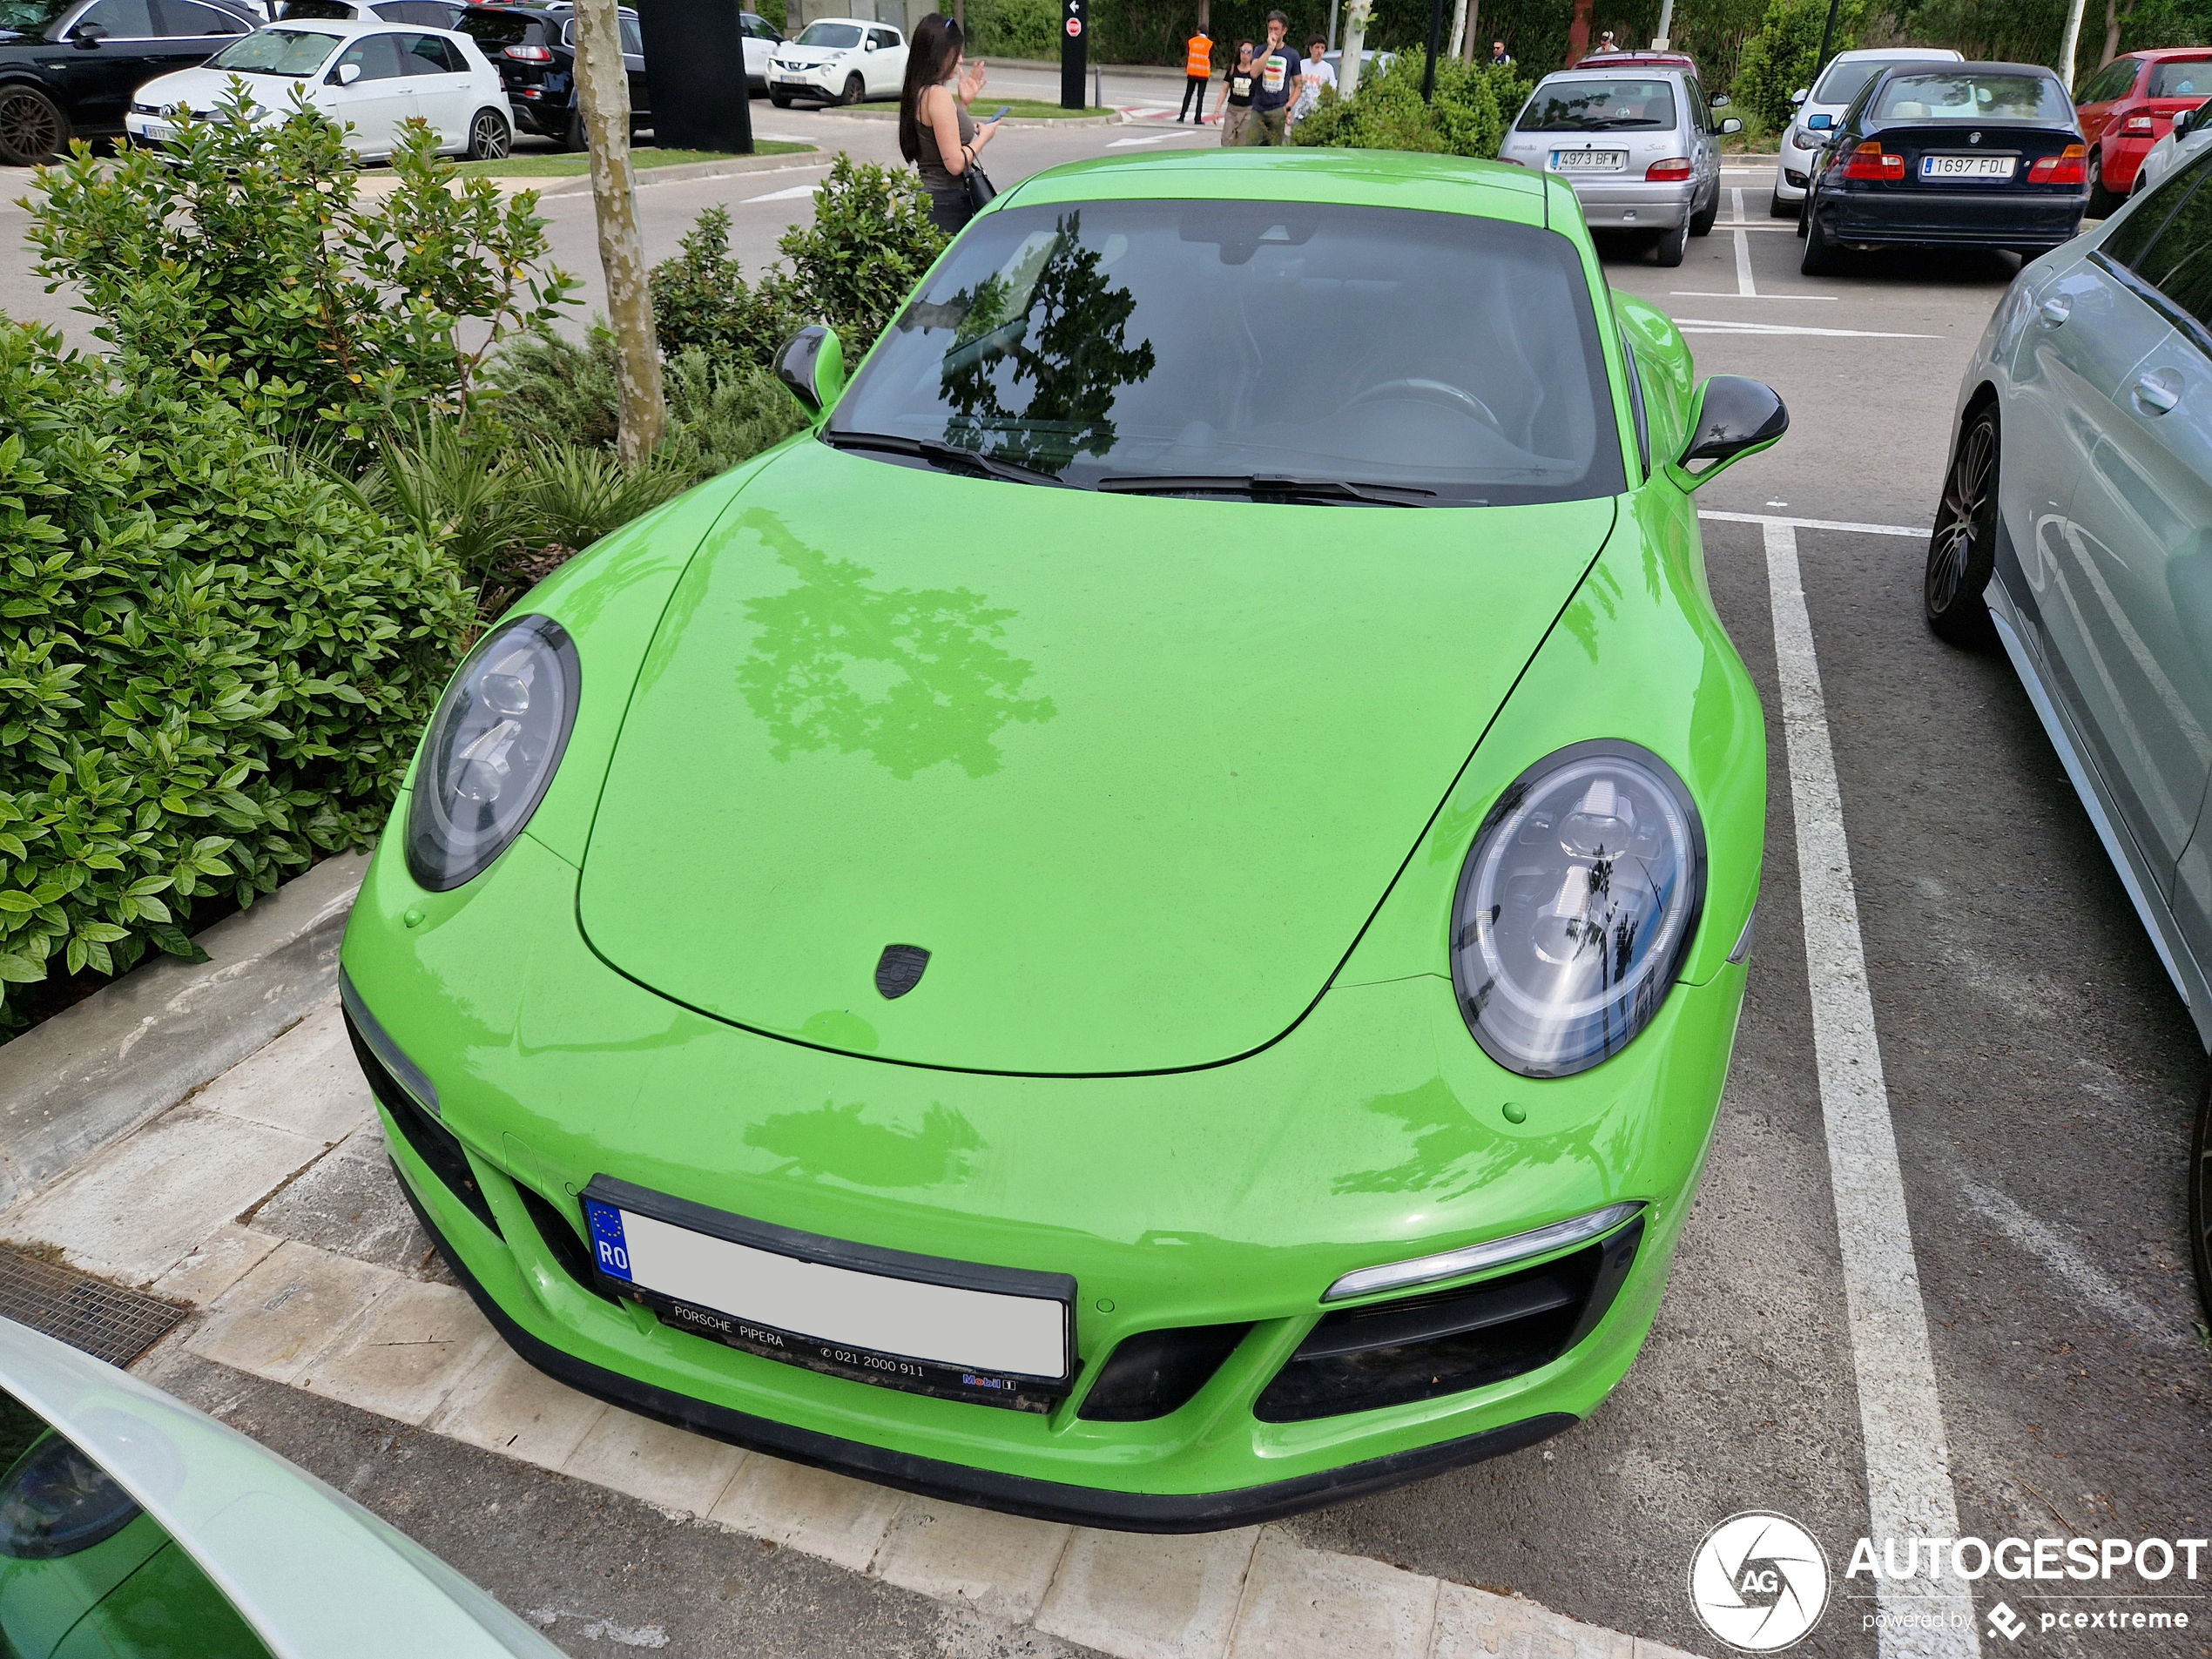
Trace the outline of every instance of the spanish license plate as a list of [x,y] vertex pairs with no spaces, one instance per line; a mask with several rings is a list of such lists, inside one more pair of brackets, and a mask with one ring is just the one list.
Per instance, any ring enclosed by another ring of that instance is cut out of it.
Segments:
[[1617,171],[1626,167],[1627,153],[1624,150],[1559,150],[1552,152],[1552,166],[1554,171]]
[[2009,156],[1985,155],[1925,155],[1920,161],[1920,176],[1926,179],[2008,180],[2014,175],[2015,158]]
[[172,137],[175,130],[172,125],[165,122],[155,120],[145,120],[140,125],[140,141],[145,143],[165,143]]
[[971,1402],[1044,1413],[1073,1383],[1072,1306],[1076,1284],[1072,1276],[987,1266],[878,1249],[762,1224],[599,1175],[583,1194],[597,1267],[617,1292],[644,1303],[665,1323],[754,1354],[851,1379]]

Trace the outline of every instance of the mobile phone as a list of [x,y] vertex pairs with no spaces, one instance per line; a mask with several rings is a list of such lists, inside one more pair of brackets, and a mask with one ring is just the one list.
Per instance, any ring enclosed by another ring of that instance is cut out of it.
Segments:
[[1011,105],[1002,106],[989,118],[990,122],[995,123],[1010,113]]

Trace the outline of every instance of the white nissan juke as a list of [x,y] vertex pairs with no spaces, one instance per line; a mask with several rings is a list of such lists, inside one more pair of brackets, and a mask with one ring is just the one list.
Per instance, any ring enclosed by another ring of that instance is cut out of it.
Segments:
[[441,152],[482,160],[506,156],[512,144],[512,126],[501,77],[469,37],[449,30],[386,23],[296,19],[266,26],[237,40],[200,67],[165,75],[148,82],[134,94],[124,125],[131,138],[142,144],[161,145],[174,136],[177,114],[211,115],[233,81],[246,87],[258,122],[275,125],[289,115],[294,89],[301,89],[308,104],[346,129],[350,147],[363,159],[386,158],[396,148],[402,122],[419,117],[436,132]]

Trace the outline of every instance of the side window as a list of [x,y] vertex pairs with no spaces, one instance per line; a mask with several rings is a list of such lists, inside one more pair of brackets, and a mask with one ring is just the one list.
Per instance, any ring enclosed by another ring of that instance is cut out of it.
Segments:
[[150,0],[98,0],[79,20],[78,27],[90,23],[105,30],[108,37],[114,39],[148,39],[157,37],[158,31],[152,14]]
[[625,54],[642,56],[644,51],[639,24],[633,16],[618,16],[618,22],[622,49]]
[[2075,97],[2080,104],[2101,103],[2121,97],[2130,89],[2140,67],[2140,59],[2124,58],[2114,61],[2102,71]]
[[401,37],[388,32],[361,37],[342,53],[333,66],[333,72],[351,63],[361,66],[361,82],[399,78],[407,72],[398,48]]
[[1697,130],[1710,132],[1714,125],[1701,84],[1695,78],[1685,77],[1683,83],[1687,94],[1687,99]]
[[2202,326],[2212,327],[2212,192],[2201,186],[2205,169],[2201,165],[2191,169],[2201,182],[2166,218],[2155,234],[2131,264],[2135,273]]
[[2148,198],[2115,226],[2097,250],[2100,256],[2157,284],[2151,267],[2164,240],[2163,232],[2169,221],[2178,217],[2176,210],[2188,204],[2212,167],[2212,150],[2201,153],[2155,185]]
[[398,37],[407,73],[414,76],[449,74],[465,72],[465,66],[451,44],[435,36],[414,35]]
[[1624,331],[1622,341],[1642,475],[1648,481],[1652,472],[1648,415],[1634,349],[1628,341]]
[[199,37],[242,35],[251,31],[244,21],[216,8],[196,3],[196,0],[152,0],[164,35],[170,37]]
[[887,30],[872,28],[868,32],[868,44],[872,50],[883,50],[891,44]]

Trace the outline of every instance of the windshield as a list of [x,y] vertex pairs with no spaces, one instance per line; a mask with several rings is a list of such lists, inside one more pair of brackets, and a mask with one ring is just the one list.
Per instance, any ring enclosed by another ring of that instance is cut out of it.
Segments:
[[2202,98],[2212,92],[2212,60],[2166,61],[2153,66],[2147,94],[2150,98]]
[[840,50],[854,47],[860,44],[861,31],[858,26],[852,24],[818,22],[809,25],[799,37],[797,44],[806,46]]
[[1819,78],[1806,101],[1810,104],[1846,105],[1853,100],[1874,76],[1888,65],[1881,61],[1836,61]]
[[0,0],[0,31],[24,34],[43,34],[73,3],[73,0]]
[[1961,119],[2033,121],[2070,126],[2074,120],[2072,102],[2054,77],[2031,74],[1950,72],[1902,75],[1884,86],[1878,96],[1875,118],[1888,121]]
[[235,42],[209,60],[207,67],[242,73],[263,73],[298,78],[308,77],[320,70],[340,44],[339,38],[326,33],[266,27]]
[[1224,496],[1288,490],[1282,479],[1373,487],[1420,506],[1548,502],[1617,493],[1624,478],[1588,280],[1571,242],[1554,232],[1481,219],[1394,208],[1206,200],[1007,208],[981,219],[960,239],[840,401],[826,435],[833,443],[871,434],[1008,464],[1085,487]]
[[1540,87],[1516,122],[1517,130],[1526,132],[1585,132],[1675,127],[1676,119],[1673,89],[1666,80],[1568,81]]

